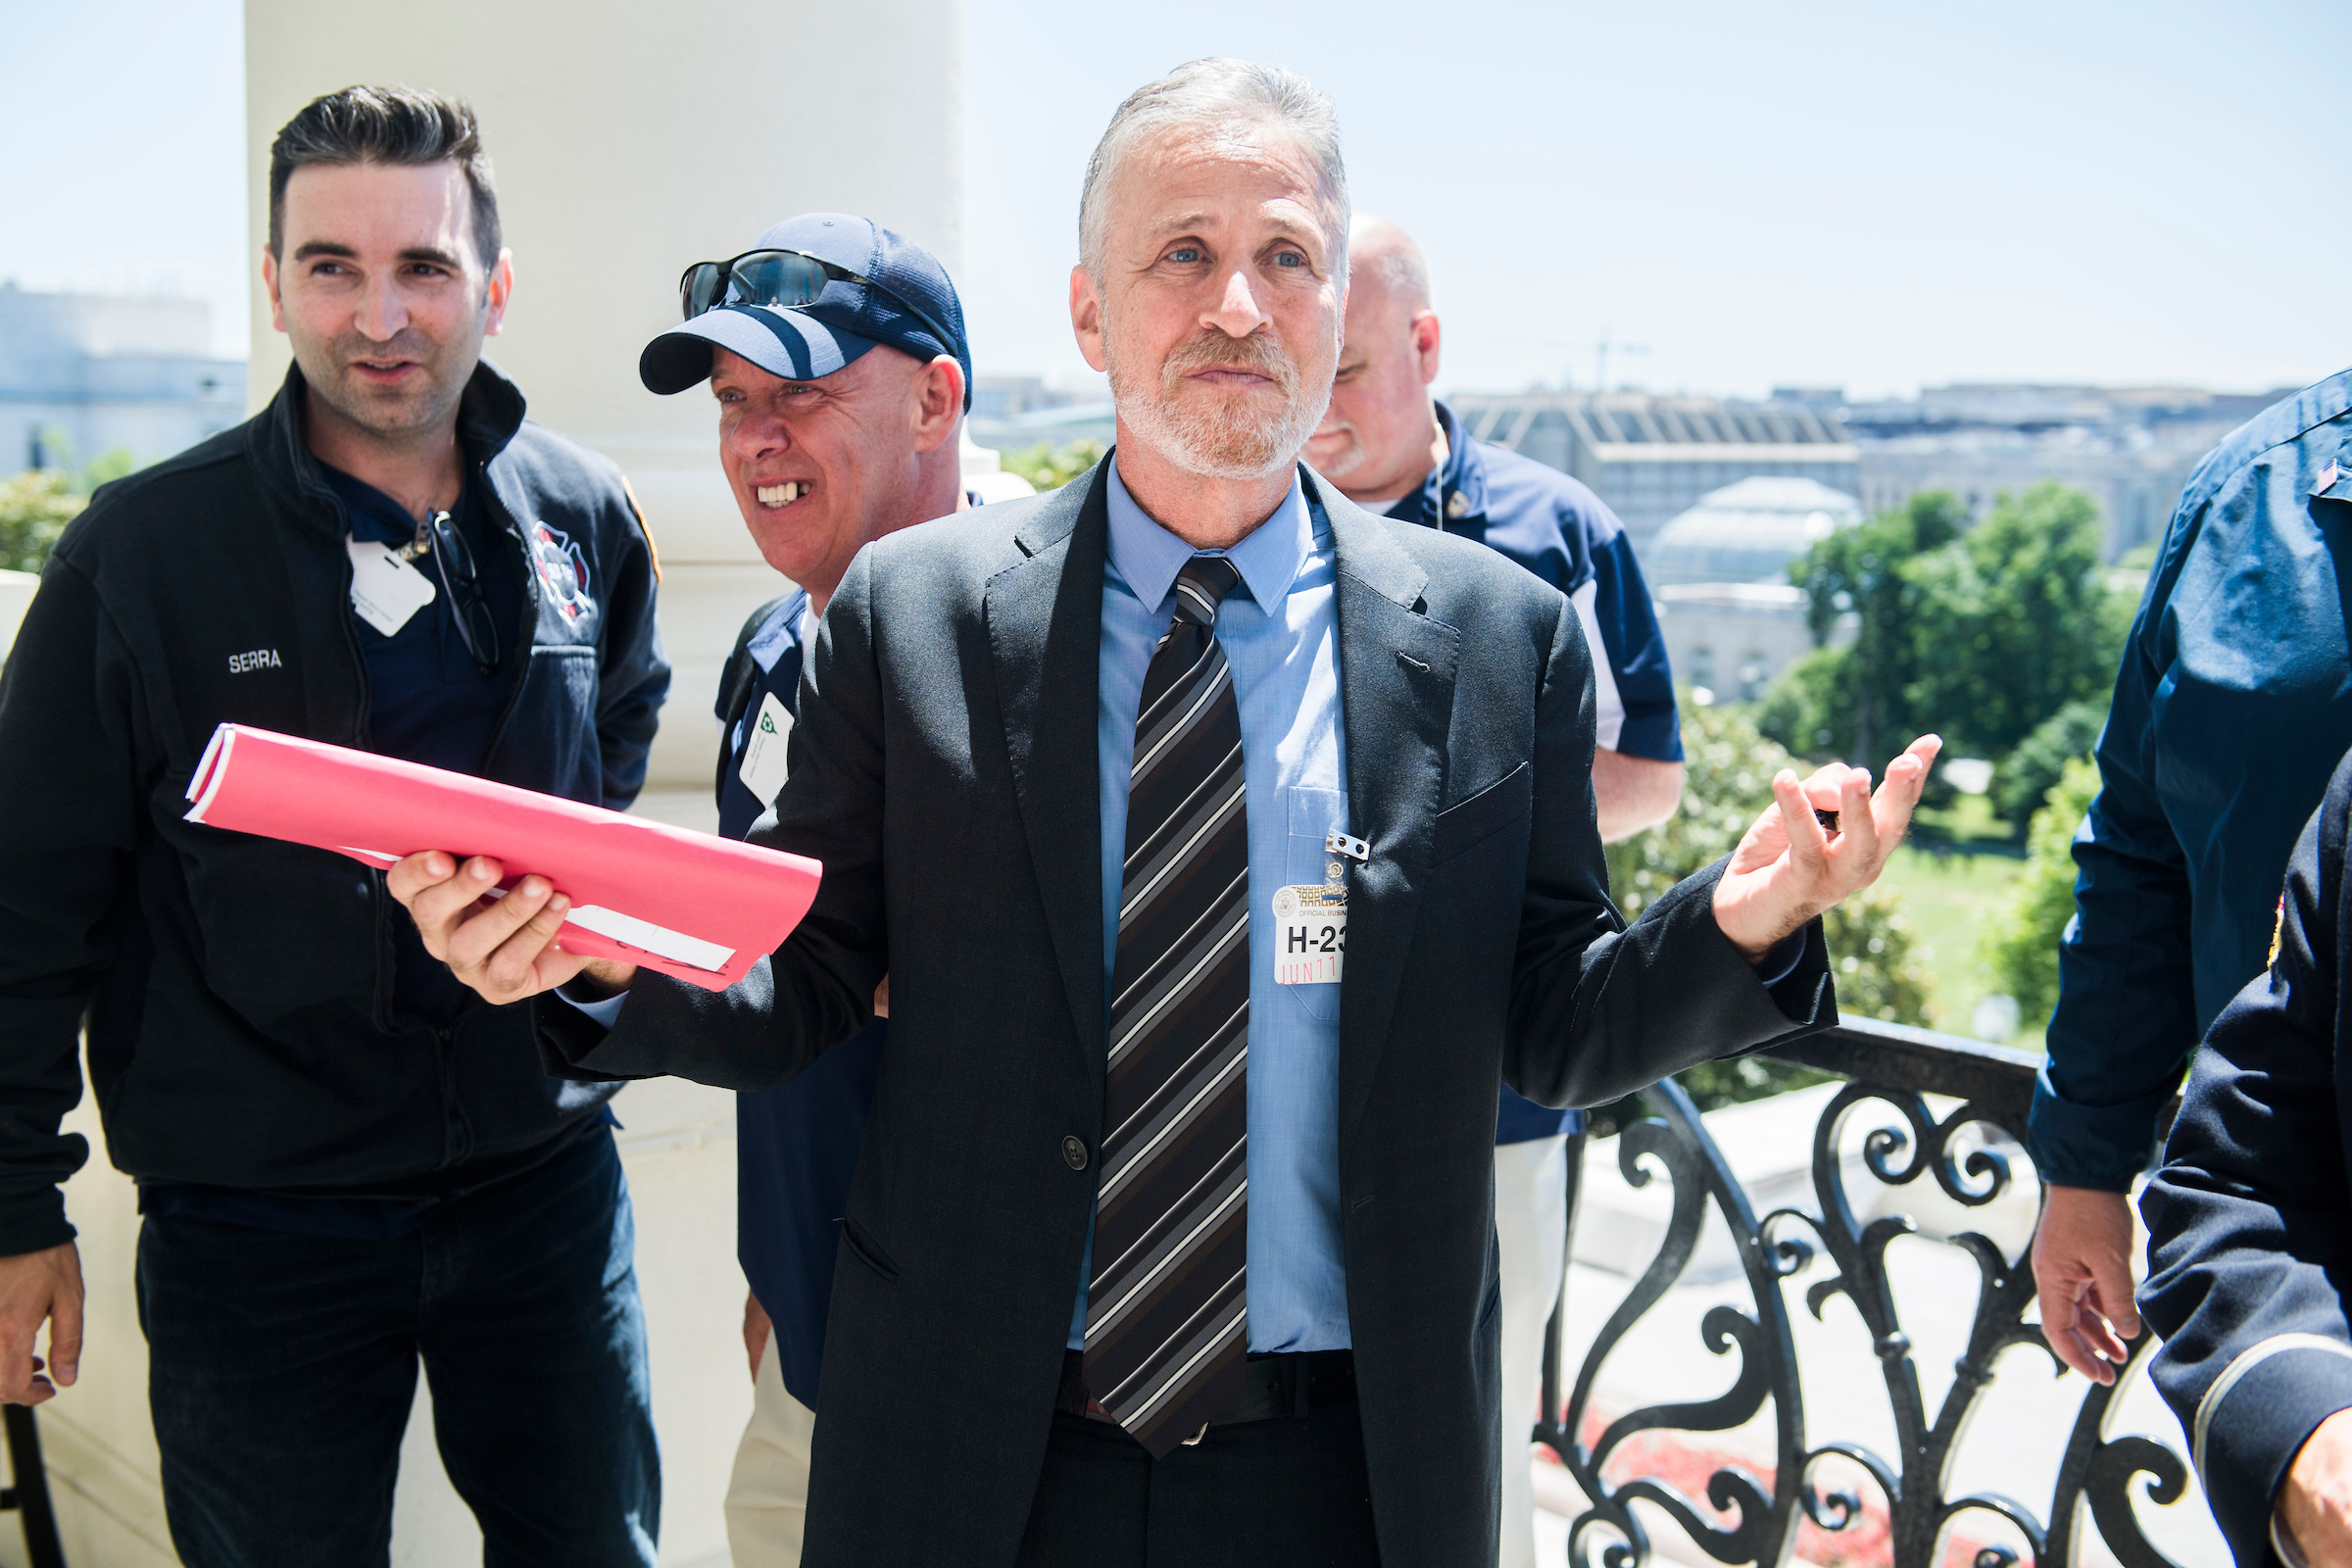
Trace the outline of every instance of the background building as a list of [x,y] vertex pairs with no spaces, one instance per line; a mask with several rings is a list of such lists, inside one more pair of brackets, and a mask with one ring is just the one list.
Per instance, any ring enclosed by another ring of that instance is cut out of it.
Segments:
[[1664,524],[1711,492],[1751,475],[1808,478],[1851,493],[1857,480],[1855,448],[1836,422],[1807,406],[1621,392],[1612,394],[1460,395],[1448,400],[1473,434],[1568,472],[1593,489],[1624,521],[1639,553]]
[[167,457],[243,419],[247,366],[212,354],[211,307],[200,299],[35,292],[0,280],[0,471],[75,466],[121,448],[142,463]]
[[1837,401],[1822,412],[1851,433],[1859,455],[1859,496],[1870,513],[1892,509],[1923,490],[1946,490],[1956,494],[1974,516],[1982,516],[2001,492],[2015,493],[2050,477],[2089,493],[2101,507],[2107,561],[2160,538],[2188,476],[2226,434],[2293,389],[2237,395],[2183,388],[2105,388],[2074,385],[1958,384],[1925,389],[1917,400],[1844,405],[1837,394],[1775,393]]
[[1109,445],[1115,434],[1115,416],[1105,377],[1097,374],[1081,378],[1029,375],[992,375],[975,371],[967,430],[972,440],[982,447],[1017,452],[1042,444],[1058,449],[1089,438]]
[[1655,594],[1671,665],[1678,681],[1720,701],[1756,701],[1784,669],[1813,649],[1803,594],[1788,582],[1788,565],[1819,540],[1862,520],[1864,510],[1855,496],[1805,478],[1757,476],[1713,491],[1657,532],[1643,559]]
[[1865,511],[1856,496],[1808,478],[1757,476],[1710,492],[1695,506],[1674,517],[1652,538],[1642,564],[1652,587],[1676,584],[1739,582],[1788,583],[1787,565],[1836,530],[1861,521]]
[[1956,493],[1973,516],[1982,516],[1999,496],[2053,478],[2089,493],[2102,509],[2106,560],[2160,538],[2182,488],[2199,462],[2230,431],[2293,389],[2230,395],[2179,387],[2107,388],[2076,385],[1959,384],[1924,389],[1917,399],[1849,404],[1838,388],[1782,387],[1764,403],[1638,393],[1461,394],[1449,399],[1473,434],[1568,472],[1591,486],[1623,519],[1646,565],[1659,529],[1719,488],[1754,476],[1807,479],[1851,494],[1869,514],[1899,507],[1915,493],[1939,489]]
[[[1782,672],[1813,650],[1802,592],[1787,583],[1708,582],[1675,585],[1658,590],[1659,616],[1676,681],[1711,701],[1745,703],[1759,701]],[[1851,640],[1852,628],[1841,624],[1832,637],[1836,646]]]

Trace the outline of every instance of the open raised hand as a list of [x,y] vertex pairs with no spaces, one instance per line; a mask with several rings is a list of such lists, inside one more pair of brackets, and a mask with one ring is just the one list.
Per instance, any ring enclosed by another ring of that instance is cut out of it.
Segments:
[[[1738,846],[1715,890],[1712,906],[1720,928],[1750,962],[1758,962],[1773,946],[1853,893],[1872,884],[1905,835],[1941,739],[1932,735],[1915,740],[1887,768],[1885,781],[1873,795],[1869,770],[1831,762],[1801,782],[1792,769],[1783,769],[1773,780],[1775,803],[1760,814]],[[1815,809],[1837,812],[1838,826],[1834,833],[1816,818]]]

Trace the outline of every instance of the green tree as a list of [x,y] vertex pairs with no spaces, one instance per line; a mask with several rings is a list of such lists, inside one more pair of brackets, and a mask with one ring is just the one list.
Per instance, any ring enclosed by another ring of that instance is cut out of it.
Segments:
[[[1820,647],[1785,672],[1758,710],[1762,732],[1799,752],[1837,755],[1873,766],[1914,735],[1934,730],[1945,737],[1947,753],[2002,760],[2071,702],[2104,705],[2133,606],[2098,565],[2100,539],[2096,504],[2083,493],[2049,480],[2018,496],[2002,495],[1983,522],[1963,530],[1964,514],[1948,493],[1924,493],[1901,508],[1818,542],[1789,568],[1791,580],[1806,592],[1809,624]],[[1856,616],[1856,637],[1845,647],[1825,646],[1840,614]]]
[[1001,453],[1001,465],[1004,470],[1016,473],[1028,481],[1041,493],[1057,488],[1084,473],[1102,460],[1106,450],[1102,441],[1082,439],[1058,450],[1043,444],[1027,449]]
[[[1918,559],[1947,547],[1966,528],[1967,512],[1949,491],[1915,494],[1904,506],[1825,537],[1789,568],[1790,581],[1806,594],[1807,623],[1819,651],[1792,671],[1793,709],[1785,701],[1768,709],[1771,737],[1798,752],[1868,759],[1905,744],[1921,729],[1914,697],[1928,653],[1913,634],[1921,593],[1909,569]],[[1840,618],[1851,612],[1856,617],[1856,639],[1843,649],[1826,647]]]
[[74,484],[75,493],[88,495],[101,485],[133,472],[143,466],[127,448],[116,447],[100,454],[82,468]]
[[1786,668],[1754,707],[1755,722],[1762,736],[1796,753],[1814,756],[1860,756],[1856,719],[1862,706],[1856,688],[1865,672],[1846,658],[1844,649],[1818,647]]
[[1930,1027],[1937,1014],[1930,999],[1932,976],[1917,955],[1915,926],[1902,908],[1899,889],[1883,881],[1847,898],[1824,916],[1825,933],[1837,979],[1838,1008],[1843,1015]]
[[2005,895],[1982,937],[1984,962],[2019,1005],[2019,1017],[2026,1027],[2045,1026],[2057,1001],[2059,939],[2075,912],[2076,866],[2070,852],[2074,835],[2101,785],[2095,761],[2086,755],[2070,759],[2030,824],[2026,869]]
[[2091,754],[2107,719],[2107,703],[2083,701],[2069,704],[2038,726],[1997,765],[1989,793],[1995,812],[2012,825],[2014,838],[2022,846],[2028,839],[2031,821],[2071,760]]
[[0,482],[0,569],[38,573],[56,540],[70,521],[87,506],[86,494],[76,494],[68,474],[60,469],[31,469]]
[[[1629,921],[1670,887],[1731,852],[1758,813],[1772,801],[1771,780],[1781,767],[1799,766],[1786,750],[1760,735],[1748,715],[1730,706],[1693,707],[1686,696],[1682,709],[1686,781],[1682,804],[1669,821],[1607,849],[1612,895]],[[1927,971],[1916,956],[1914,933],[1897,890],[1882,883],[1830,911],[1824,922],[1842,1013],[1926,1026],[1934,1021]],[[1822,1080],[1820,1075],[1764,1056],[1705,1064],[1681,1076],[1701,1109],[1745,1101]]]
[[1681,708],[1686,778],[1681,802],[1674,815],[1661,824],[1606,849],[1612,896],[1627,920],[1635,920],[1666,890],[1733,850],[1757,814],[1772,801],[1771,780],[1781,767],[1800,766],[1785,749],[1760,735],[1748,716],[1729,705],[1695,706],[1686,692]]
[[101,453],[84,466],[78,461],[76,449],[68,432],[57,426],[45,426],[40,433],[40,449],[47,459],[36,471],[61,474],[67,493],[86,498],[102,485],[131,473],[143,466],[127,447],[117,446]]
[[2001,760],[2070,703],[2107,701],[2132,607],[2110,588],[2099,563],[2101,536],[2096,503],[2088,495],[2052,480],[2034,485],[2021,496],[2002,495],[1986,517],[1958,541],[1912,564],[1905,572],[1920,589],[1912,630],[1920,654],[1913,710],[1933,720],[1961,754]]

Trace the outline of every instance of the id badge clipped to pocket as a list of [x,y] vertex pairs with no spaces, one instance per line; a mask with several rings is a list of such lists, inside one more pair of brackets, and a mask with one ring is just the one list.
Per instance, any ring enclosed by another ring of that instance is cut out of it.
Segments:
[[419,610],[432,603],[437,596],[434,581],[390,547],[375,541],[347,537],[347,549],[353,567],[350,601],[355,613],[387,639],[397,634]]
[[1276,889],[1273,902],[1276,983],[1287,985],[1338,984],[1343,980],[1348,918],[1347,857],[1360,861],[1368,858],[1368,844],[1336,832],[1327,839],[1326,882],[1320,886],[1292,885]]
[[738,774],[747,789],[763,805],[771,805],[788,777],[788,744],[795,717],[774,693],[765,693],[759,710],[754,716]]

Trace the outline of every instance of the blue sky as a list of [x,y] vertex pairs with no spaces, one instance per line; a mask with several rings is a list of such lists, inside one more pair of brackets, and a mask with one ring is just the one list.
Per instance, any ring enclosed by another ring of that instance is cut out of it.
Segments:
[[[1196,0],[1170,11],[1050,0],[967,0],[965,252],[960,274],[983,370],[1075,368],[1064,305],[1079,171],[1123,93],[1181,59],[1235,52],[1298,68],[1339,103],[1356,203],[1404,223],[1429,251],[1447,338],[1446,383],[1494,390],[1593,375],[1592,342],[1614,336],[1610,381],[1750,395],[1791,381],[1874,395],[1962,378],[2185,383],[2247,390],[2311,380],[2352,363],[2352,73],[2343,71],[2341,11],[2298,0],[2230,7],[2136,3],[1882,5],[1367,4],[1298,8]],[[213,298],[223,349],[243,343],[245,299],[239,7],[221,0],[0,1],[0,273],[32,285],[190,289]]]
[[245,225],[241,6],[231,0],[0,0],[0,275],[28,287],[198,294],[213,301],[215,344],[220,353],[245,357],[249,277]]

